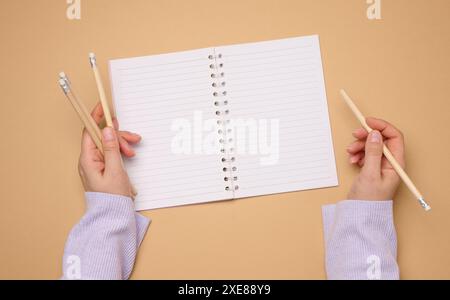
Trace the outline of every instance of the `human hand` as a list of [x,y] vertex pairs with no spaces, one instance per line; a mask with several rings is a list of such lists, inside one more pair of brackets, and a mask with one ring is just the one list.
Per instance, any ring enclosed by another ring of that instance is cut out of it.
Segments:
[[[79,162],[79,172],[85,191],[92,192],[99,192],[127,196],[133,198],[132,186],[123,165],[121,152],[127,157],[133,157],[135,153],[130,144],[137,144],[141,139],[139,135],[132,133],[118,130],[118,121],[114,119],[114,128],[106,127],[102,130],[102,140],[104,155],[98,150],[94,142],[86,130],[83,131],[81,152]],[[96,123],[99,124],[104,116],[102,107],[99,102],[93,110],[91,114]]]
[[383,120],[372,118],[367,118],[366,122],[373,130],[369,135],[365,129],[361,128],[354,131],[353,136],[357,139],[346,149],[349,154],[350,163],[358,165],[361,169],[360,173],[354,181],[352,186],[348,195],[348,199],[355,200],[392,200],[398,187],[400,182],[400,178],[389,162],[383,155],[383,144],[385,144],[402,167],[405,168],[405,164],[404,151],[405,151],[403,134],[392,125]]

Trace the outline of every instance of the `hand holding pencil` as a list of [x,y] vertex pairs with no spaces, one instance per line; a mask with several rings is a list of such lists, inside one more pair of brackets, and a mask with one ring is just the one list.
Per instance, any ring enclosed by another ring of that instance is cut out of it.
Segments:
[[374,130],[369,133],[362,127],[354,131],[353,135],[356,139],[347,149],[349,156],[350,163],[361,167],[361,171],[352,186],[348,196],[349,199],[360,200],[392,200],[400,183],[400,178],[387,159],[383,155],[383,144],[385,143],[392,152],[396,159],[403,168],[405,167],[404,146],[404,142],[402,133],[392,125],[383,120],[372,118],[367,118],[367,124]]
[[[123,132],[107,126],[102,131],[101,142],[102,140],[103,155],[99,150],[91,136],[86,129],[83,131],[81,152],[79,162],[79,171],[85,190],[91,192],[97,192],[121,195],[133,198],[133,188],[122,163],[121,151],[126,157],[130,157],[135,154],[130,145],[138,143],[141,139],[139,135],[128,132]],[[91,115],[94,121],[98,124],[102,121],[104,114],[100,102],[93,110]],[[117,122],[113,120],[116,126],[118,126]]]
[[[431,208],[426,201],[404,169],[405,164],[403,155],[403,136],[397,129],[385,121],[373,119],[366,119],[349,96],[343,89],[340,93],[343,99],[349,107],[362,126],[364,131],[368,134],[368,141],[365,145],[366,153],[371,155],[371,164],[374,165],[374,164],[384,162],[383,165],[389,167],[391,175],[390,176],[392,180],[394,175],[395,177],[394,171],[405,184],[416,198],[425,211],[431,210]],[[381,130],[389,138],[395,138],[397,139],[391,139],[391,145],[384,143],[379,131],[377,129]],[[370,174],[376,177],[367,178],[368,181],[381,179],[377,178],[378,174]],[[351,160],[357,161],[359,160],[354,153],[349,153],[354,155]],[[398,142],[392,144],[393,140]],[[359,132],[362,138],[362,131]],[[396,154],[393,150],[397,152]]]
[[[123,166],[121,152],[127,157],[133,157],[135,153],[130,144],[134,144],[140,141],[141,137],[138,135],[130,132],[118,131],[119,126],[117,120],[112,117],[108,105],[103,85],[96,63],[95,55],[91,52],[89,59],[95,77],[100,99],[100,103],[96,106],[90,115],[87,109],[82,102],[77,98],[72,89],[71,84],[65,73],[61,72],[59,83],[65,95],[77,113],[85,128],[83,132],[82,148],[82,152],[80,156],[79,171],[86,191],[107,193],[127,196],[134,198],[137,194],[136,190],[130,182],[127,174]],[[98,126],[104,117],[106,121],[106,126],[102,131]]]

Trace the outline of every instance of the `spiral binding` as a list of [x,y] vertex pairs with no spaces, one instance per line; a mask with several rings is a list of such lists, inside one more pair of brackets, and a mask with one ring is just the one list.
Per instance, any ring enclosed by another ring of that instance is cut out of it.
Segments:
[[225,72],[223,71],[224,64],[222,58],[222,54],[216,54],[214,50],[214,53],[208,56],[210,64],[212,83],[215,110],[215,114],[219,119],[217,120],[220,150],[223,156],[220,159],[223,166],[222,170],[224,173],[225,191],[235,191],[239,189],[237,172],[237,168],[235,165],[236,158],[234,155],[234,148],[230,145],[234,140],[228,136],[232,133],[232,129],[226,127],[230,124],[229,113],[230,115],[229,102],[226,87]]

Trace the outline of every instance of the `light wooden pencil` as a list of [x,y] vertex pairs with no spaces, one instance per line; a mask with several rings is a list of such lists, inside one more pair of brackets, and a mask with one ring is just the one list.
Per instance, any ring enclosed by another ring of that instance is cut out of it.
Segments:
[[[113,128],[115,128],[114,127],[111,114],[106,96],[106,95],[103,84],[98,67],[97,68],[96,57],[94,53],[90,53],[89,55],[89,59],[91,67],[92,68],[96,83],[100,99],[104,114],[106,122],[106,126]],[[133,185],[132,186],[132,193],[133,195],[137,195],[137,191]]]
[[59,75],[60,79],[63,79],[67,84],[69,88],[68,94],[73,96],[74,99],[81,110],[84,116],[94,130],[99,140],[101,141],[101,131],[99,127],[91,115],[89,111],[82,101],[79,100],[72,88],[71,85],[70,81],[67,76],[63,71]]
[[[428,211],[432,208],[425,202],[424,198],[407,174],[396,160],[390,150],[383,144],[383,153],[394,169],[406,185],[418,200],[420,204],[426,211]],[[363,115],[345,91],[341,88],[340,93],[342,97],[354,114],[366,131],[370,133],[373,129],[368,126],[365,118]]]
[[69,82],[67,78],[64,73],[60,73],[60,78],[59,83],[65,95],[78,115],[83,124],[94,142],[96,146],[103,155],[103,150],[100,133],[100,130],[90,114],[86,114],[84,106],[76,97],[73,93]]
[[107,127],[113,127],[113,123],[110,110],[109,109],[108,102],[106,98],[106,95],[103,84],[96,62],[96,57],[94,53],[90,53],[89,55],[89,59],[93,72],[95,78],[98,91],[105,118]]

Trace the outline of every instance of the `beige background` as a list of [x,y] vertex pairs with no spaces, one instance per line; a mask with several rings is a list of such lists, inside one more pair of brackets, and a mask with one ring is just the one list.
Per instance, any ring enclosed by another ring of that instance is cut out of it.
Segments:
[[450,76],[450,0],[382,0],[382,21],[369,21],[366,17],[366,0],[255,0],[191,1],[173,0],[83,0],[81,21],[69,21],[66,17],[66,0],[0,0],[0,127],[2,131],[0,154],[0,278],[58,278],[61,273],[61,258],[66,235],[84,212],[83,192],[77,172],[81,125],[56,82],[58,72],[64,70],[70,75],[84,101],[91,107],[98,100],[87,58],[87,52],[95,51],[106,80],[107,59],[161,53],[221,45],[315,34],[320,34],[323,60],[340,183],[340,187],[217,203],[149,211],[144,213],[154,220],[141,248],[133,278],[157,278],[168,279],[271,278],[288,279],[325,278],[321,210],[321,205],[343,199],[357,171],[348,165],[345,148],[352,139],[350,133],[358,124],[338,96],[338,89],[344,86],[355,99],[363,112],[390,120],[405,132],[407,144],[408,171],[434,209],[429,213],[424,213],[403,185],[395,201],[395,220],[398,233],[401,278],[450,278],[450,174],[449,148]]

